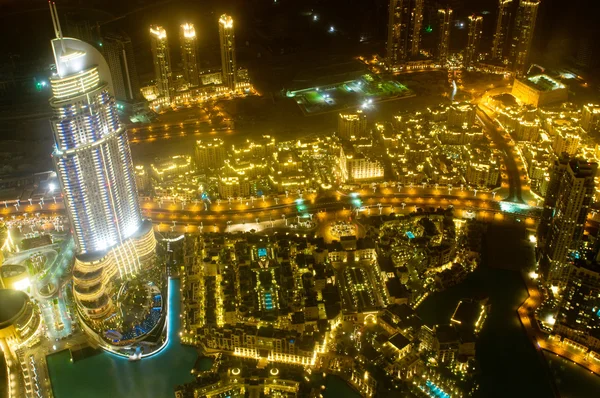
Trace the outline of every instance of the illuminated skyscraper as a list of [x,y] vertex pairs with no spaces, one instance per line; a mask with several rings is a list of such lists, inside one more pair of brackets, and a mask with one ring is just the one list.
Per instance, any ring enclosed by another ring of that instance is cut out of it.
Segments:
[[186,23],[180,26],[180,43],[183,67],[184,78],[191,86],[199,86],[199,75],[197,61],[197,46],[196,33],[193,24]]
[[50,104],[54,113],[51,122],[55,143],[53,158],[76,245],[76,258],[73,270],[73,292],[81,315],[87,320],[101,320],[115,313],[112,302],[114,279],[125,278],[152,264],[156,242],[150,223],[142,221],[138,200],[132,161],[126,131],[120,124],[113,95],[113,86],[108,64],[98,50],[91,45],[77,39],[63,38],[55,9],[52,13],[56,36],[51,42],[56,65],[56,72],[50,79],[52,94]]
[[499,0],[498,13],[496,27],[493,40],[493,45],[491,55],[494,60],[502,61],[504,56],[511,16],[511,12],[512,0]]
[[386,62],[389,67],[405,62],[409,57],[417,57],[420,51],[421,37],[421,32],[423,21],[423,10],[424,0],[390,0],[389,7],[388,37]]
[[237,81],[236,71],[237,73],[235,47],[235,38],[232,18],[224,13],[219,20],[219,31],[221,51],[222,71],[222,78],[223,84],[231,90],[235,90]]
[[172,71],[167,36],[165,29],[159,26],[151,26],[150,30],[151,40],[151,44],[155,73],[155,78],[159,96],[170,98],[173,90],[172,81]]
[[140,95],[140,87],[138,78],[136,65],[134,59],[132,43],[130,38],[123,34],[108,34],[103,37],[102,44],[102,52],[109,66],[113,82],[113,86],[115,98],[120,101],[131,101]]
[[591,204],[595,188],[594,180],[598,167],[597,163],[591,163],[578,159],[570,159],[564,154],[554,165],[549,185],[546,194],[543,211],[538,230],[538,246],[540,250],[540,267],[545,281],[549,284],[564,287],[567,281],[570,264],[569,255],[577,256],[576,252],[580,247],[589,208]]
[[511,45],[511,58],[513,69],[517,75],[521,75],[525,74],[528,65],[538,9],[541,0],[520,0],[513,33],[513,41]]
[[451,30],[452,18],[453,11],[449,8],[448,8],[438,10],[438,15],[440,23],[439,30],[439,38],[437,56],[438,54],[438,59],[441,65],[445,65],[449,54],[450,34]]
[[482,33],[482,29],[483,17],[476,15],[472,15],[468,17],[468,27],[469,31],[468,36],[468,43],[464,53],[464,66],[467,67],[471,66],[473,63],[477,61],[479,53],[479,44],[481,37]]

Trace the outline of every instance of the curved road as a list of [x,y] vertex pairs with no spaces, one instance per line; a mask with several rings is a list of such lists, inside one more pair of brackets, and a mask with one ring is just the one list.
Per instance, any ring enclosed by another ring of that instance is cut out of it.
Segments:
[[515,159],[514,147],[510,146],[507,139],[504,136],[504,131],[496,125],[491,117],[478,105],[477,111],[477,115],[485,128],[488,132],[494,143],[501,152],[503,157],[509,184],[509,196],[504,200],[519,203],[525,203],[522,197],[522,189],[523,177]]

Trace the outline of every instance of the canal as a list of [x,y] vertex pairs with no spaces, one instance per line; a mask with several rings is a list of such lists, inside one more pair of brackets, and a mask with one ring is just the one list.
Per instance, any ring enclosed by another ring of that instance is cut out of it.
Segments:
[[519,270],[527,270],[534,266],[534,256],[533,247],[528,238],[529,233],[522,224],[490,224],[484,242],[481,265],[462,283],[427,298],[418,309],[419,316],[429,325],[448,323],[454,309],[461,298],[487,296],[491,307],[476,346],[476,354],[479,365],[477,379],[480,386],[477,396],[486,397],[505,397],[510,396],[553,397],[554,393],[551,375],[543,357],[537,352],[521,326],[516,312],[518,307],[527,298],[527,292]]
[[121,397],[140,398],[161,398],[174,397],[174,386],[192,381],[193,377],[190,372],[198,356],[195,349],[181,344],[179,338],[181,304],[180,303],[180,281],[172,278],[169,282],[168,321],[168,343],[164,350],[154,356],[142,360],[138,362],[131,362],[121,357],[106,352],[72,363],[70,359],[70,354],[67,350],[48,356],[47,360],[54,394],[56,398],[84,397],[89,398]]

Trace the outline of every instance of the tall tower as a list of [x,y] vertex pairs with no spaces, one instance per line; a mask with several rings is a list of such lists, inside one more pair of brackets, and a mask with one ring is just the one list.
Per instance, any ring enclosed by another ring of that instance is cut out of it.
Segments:
[[236,72],[237,74],[235,47],[235,38],[233,26],[233,21],[231,17],[223,13],[219,20],[219,34],[220,38],[223,84],[233,91],[236,87],[237,79]]
[[150,27],[151,44],[155,73],[155,78],[159,96],[160,96],[170,99],[173,90],[172,83],[172,73],[167,36],[165,29],[159,26],[154,25]]
[[180,43],[182,59],[184,78],[191,86],[199,86],[199,74],[197,62],[197,46],[196,33],[193,24],[186,23],[180,26]]
[[418,56],[420,51],[421,33],[423,18],[423,10],[424,0],[390,0],[389,7],[388,33],[386,63],[389,67],[400,64],[409,58]]
[[499,0],[498,13],[491,54],[492,59],[495,60],[501,61],[503,60],[511,17],[511,12],[512,0]]
[[102,52],[108,64],[113,81],[113,86],[115,98],[120,101],[131,101],[140,96],[140,88],[131,40],[129,37],[123,34],[108,34],[103,37],[102,44]]
[[513,42],[511,46],[511,59],[513,63],[513,69],[519,76],[524,74],[528,64],[535,26],[540,0],[520,0],[513,34]]
[[115,279],[126,278],[153,264],[154,252],[156,243],[151,223],[142,221],[127,133],[118,120],[109,66],[99,51],[89,44],[79,40],[63,37],[55,10],[51,4],[52,15],[56,36],[51,42],[56,65],[56,72],[50,79],[52,94],[50,102],[54,115],[50,120],[55,142],[55,148],[52,156],[62,191],[76,246],[76,257],[73,272],[73,292],[80,313],[86,321],[98,322],[115,314],[113,303]]
[[569,159],[564,155],[555,163],[546,196],[538,233],[540,253],[540,268],[545,279],[548,284],[564,287],[567,282],[569,267],[569,255],[574,251],[578,250],[583,236],[584,228],[589,208],[591,204],[595,188],[594,180],[598,167],[596,163],[586,162],[580,159]]
[[451,30],[452,18],[453,10],[448,7],[447,8],[438,10],[438,15],[440,23],[439,31],[438,54],[438,59],[440,64],[445,65],[449,54],[450,34]]
[[475,14],[468,17],[469,30],[468,35],[468,43],[464,53],[464,66],[468,68],[475,62],[476,62],[479,54],[479,44],[482,34],[482,29],[483,17]]

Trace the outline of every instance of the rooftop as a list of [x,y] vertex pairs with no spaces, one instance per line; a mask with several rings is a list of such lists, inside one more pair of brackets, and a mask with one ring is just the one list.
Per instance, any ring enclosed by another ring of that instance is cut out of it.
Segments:
[[28,300],[28,297],[26,293],[20,291],[7,289],[1,289],[0,292],[0,309],[0,328],[8,327],[21,312],[25,306]]
[[526,84],[535,89],[539,91],[551,91],[559,89],[564,89],[565,87],[563,84],[553,79],[547,75],[535,75],[527,78],[523,80]]

